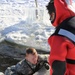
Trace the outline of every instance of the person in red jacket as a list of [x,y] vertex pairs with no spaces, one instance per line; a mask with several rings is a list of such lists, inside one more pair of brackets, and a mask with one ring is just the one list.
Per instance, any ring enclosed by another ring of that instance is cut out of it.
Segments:
[[51,22],[54,27],[55,25],[55,32],[48,38],[48,42],[50,46],[51,49],[49,58],[49,62],[51,67],[50,70],[50,75],[75,75],[75,0],[50,0],[50,1],[47,6],[48,14],[49,12]]

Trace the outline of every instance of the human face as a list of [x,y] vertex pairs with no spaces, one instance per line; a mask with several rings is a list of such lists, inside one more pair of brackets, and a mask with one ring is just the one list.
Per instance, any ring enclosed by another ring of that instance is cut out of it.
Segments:
[[55,13],[53,11],[50,15],[50,19],[51,23],[53,23],[55,18]]
[[28,54],[27,53],[26,58],[30,63],[34,64],[37,64],[38,59],[38,55],[36,51],[34,54]]

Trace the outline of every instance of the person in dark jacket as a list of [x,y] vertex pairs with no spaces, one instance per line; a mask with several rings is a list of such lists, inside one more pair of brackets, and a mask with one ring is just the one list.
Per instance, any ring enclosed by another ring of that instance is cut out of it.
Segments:
[[50,71],[50,75],[75,75],[75,0],[50,0],[50,1],[47,6],[48,12],[50,16],[50,19],[52,24],[55,28],[55,32],[48,38],[48,42],[51,48],[49,59],[49,63],[51,67]]
[[[38,55],[37,51],[33,48],[27,48],[26,50],[25,59],[22,60],[15,65],[12,66],[7,68],[5,72],[5,75],[32,75],[39,70],[44,66],[46,67],[47,61],[47,56],[41,57],[43,56]],[[49,69],[49,67],[47,64],[47,69]]]

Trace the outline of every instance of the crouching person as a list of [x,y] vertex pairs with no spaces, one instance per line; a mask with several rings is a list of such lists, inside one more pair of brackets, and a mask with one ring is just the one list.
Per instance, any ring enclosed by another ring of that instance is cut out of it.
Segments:
[[12,66],[7,68],[5,72],[5,75],[32,75],[44,66],[45,66],[46,69],[49,69],[49,66],[45,64],[49,63],[47,61],[47,57],[46,56],[40,57],[42,56],[38,55],[37,51],[33,48],[29,48],[27,49],[26,50],[25,59],[24,59],[16,64],[17,65]]

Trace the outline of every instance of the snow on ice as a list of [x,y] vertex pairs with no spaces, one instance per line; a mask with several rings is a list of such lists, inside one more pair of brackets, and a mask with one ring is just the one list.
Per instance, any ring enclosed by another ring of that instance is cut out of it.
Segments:
[[[38,7],[36,8],[35,4],[35,0],[0,0],[0,39],[1,39],[0,41],[4,40],[4,39],[10,42],[11,42],[27,46],[29,46],[39,49],[46,51],[50,51],[49,48],[47,41],[48,37],[54,32],[54,27],[52,27],[50,22],[49,20],[49,16],[45,6],[46,6],[49,0],[37,0],[38,2]],[[38,14],[36,16],[36,10]],[[35,17],[38,16],[38,18]]]

